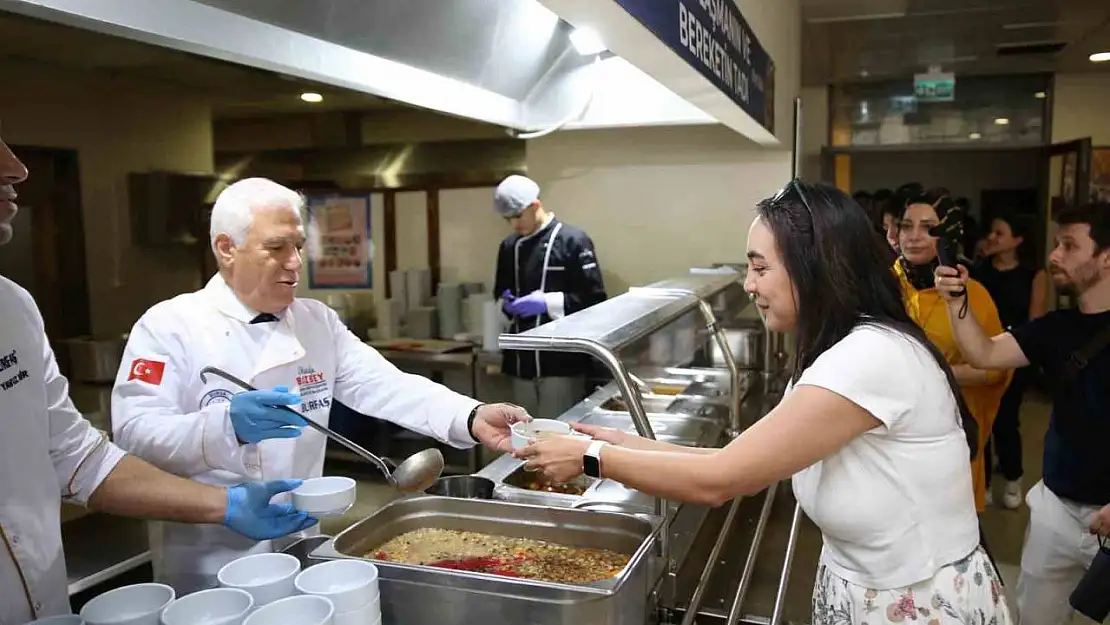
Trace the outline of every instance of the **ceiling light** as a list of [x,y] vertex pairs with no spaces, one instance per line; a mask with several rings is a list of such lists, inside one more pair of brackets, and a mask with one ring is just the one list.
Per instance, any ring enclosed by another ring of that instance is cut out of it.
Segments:
[[1035,98],[1038,99],[1046,99],[1047,95],[1047,93],[1043,91],[1039,91],[1035,93]]
[[321,94],[313,92],[305,92],[300,95],[300,99],[305,102],[312,103],[318,103],[323,101],[323,97]]
[[994,123],[1001,126],[1010,124],[1010,120],[1007,118],[1001,117],[996,119],[995,118]]
[[978,140],[982,138],[981,134],[977,132],[973,132],[968,135],[968,139],[971,140]]
[[600,36],[596,31],[588,27],[581,27],[575,29],[569,36],[570,40],[580,55],[592,55],[601,53],[607,49]]
[[1099,52],[1099,53],[1090,54],[1089,61],[1097,63],[1110,61],[1110,52]]

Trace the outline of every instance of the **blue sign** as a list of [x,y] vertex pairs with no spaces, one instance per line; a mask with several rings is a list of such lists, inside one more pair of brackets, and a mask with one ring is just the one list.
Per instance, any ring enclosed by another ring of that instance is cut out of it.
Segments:
[[732,0],[614,0],[648,29],[770,132],[774,133],[774,63],[762,46]]

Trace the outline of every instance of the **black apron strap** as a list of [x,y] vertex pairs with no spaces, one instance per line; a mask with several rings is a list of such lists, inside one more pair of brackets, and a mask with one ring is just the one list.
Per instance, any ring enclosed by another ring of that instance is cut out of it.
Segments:
[[1104,349],[1110,345],[1110,325],[1108,325],[1080,349],[1072,353],[1068,361],[1064,366],[1061,374],[1064,382],[1072,382],[1088,364],[1090,360],[1096,356]]

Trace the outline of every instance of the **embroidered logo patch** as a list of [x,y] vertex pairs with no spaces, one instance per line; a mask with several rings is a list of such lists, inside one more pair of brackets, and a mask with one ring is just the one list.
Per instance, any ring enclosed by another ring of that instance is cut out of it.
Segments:
[[229,403],[233,397],[233,393],[225,389],[213,389],[204,394],[199,403],[199,408],[202,409],[214,404],[223,403]]

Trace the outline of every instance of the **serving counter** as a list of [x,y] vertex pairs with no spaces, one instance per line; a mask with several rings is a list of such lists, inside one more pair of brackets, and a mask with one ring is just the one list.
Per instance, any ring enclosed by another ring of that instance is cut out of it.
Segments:
[[[612,480],[581,477],[569,484],[549,484],[510,455],[504,455],[475,474],[494,482],[493,500],[464,500],[422,495],[400,499],[313,549],[310,560],[356,557],[373,560],[380,566],[383,622],[407,623],[524,622],[539,625],[585,622],[599,625],[662,622],[745,622],[775,625],[782,621],[793,556],[801,531],[801,516],[785,488],[774,486],[752,498],[740,498],[719,509],[663,500],[628,488]],[[580,352],[592,355],[609,369],[613,380],[558,417],[560,421],[612,427],[685,446],[720,447],[764,415],[778,399],[765,391],[759,371],[741,371],[730,356],[721,325],[747,303],[736,275],[728,276],[696,276],[636,289],[580,312],[520,334],[499,337],[502,349]],[[374,551],[380,544],[412,530],[473,530],[501,536],[540,538],[573,548],[605,548],[629,555],[628,565],[611,580],[569,585],[480,572],[395,563]],[[788,521],[773,555],[763,548],[771,518],[785,514]],[[756,584],[771,592],[753,615],[748,598]],[[714,344],[725,354],[725,368],[712,368],[707,357]]]

